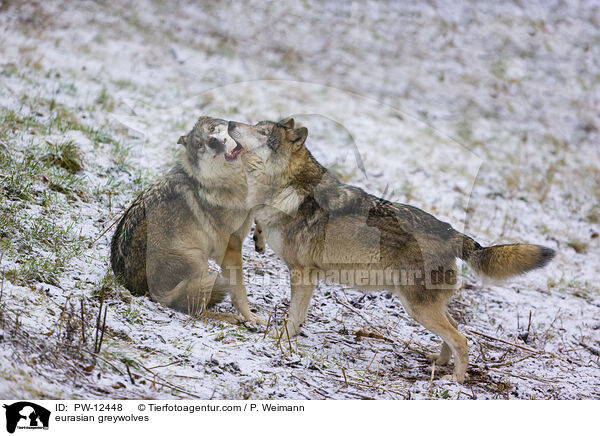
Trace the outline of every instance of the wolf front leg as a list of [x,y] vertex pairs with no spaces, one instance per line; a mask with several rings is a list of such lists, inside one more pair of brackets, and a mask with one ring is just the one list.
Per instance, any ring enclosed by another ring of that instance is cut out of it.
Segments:
[[291,337],[297,335],[306,318],[307,312],[316,284],[309,274],[302,274],[310,271],[305,270],[290,268],[290,274],[291,293],[290,304],[287,319],[283,327],[284,330],[273,336],[277,336],[286,335],[285,329],[287,329],[287,333]]
[[233,305],[240,313],[245,321],[259,325],[266,325],[266,321],[252,313],[249,307],[242,269],[242,253],[241,255],[242,240],[235,235],[232,235],[229,242],[225,255],[221,264],[222,272],[224,279],[230,286],[230,293]]

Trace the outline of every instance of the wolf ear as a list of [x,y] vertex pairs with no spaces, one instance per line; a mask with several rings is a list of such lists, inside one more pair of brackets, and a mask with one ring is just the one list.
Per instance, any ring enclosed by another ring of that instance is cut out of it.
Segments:
[[300,149],[306,140],[308,135],[308,128],[304,127],[292,130],[288,135],[288,138],[291,142],[293,151],[296,151]]
[[293,118],[289,118],[285,120],[280,121],[282,122],[280,123],[285,127],[293,130],[295,123]]
[[177,144],[178,144],[182,145],[187,146],[187,140],[186,136],[182,136],[178,139]]

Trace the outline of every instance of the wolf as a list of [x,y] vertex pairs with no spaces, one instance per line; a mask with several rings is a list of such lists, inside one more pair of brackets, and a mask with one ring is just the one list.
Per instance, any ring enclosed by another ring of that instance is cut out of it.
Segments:
[[[150,294],[153,299],[176,310],[193,315],[202,312],[208,317],[237,323],[241,321],[238,316],[206,312],[206,308],[221,301],[228,294],[244,321],[262,325],[266,323],[250,311],[243,281],[241,246],[252,225],[252,215],[246,205],[247,185],[240,161],[235,158],[241,150],[227,134],[227,121],[209,117],[200,117],[190,132],[179,138],[178,143],[185,148],[182,160],[165,176],[140,194],[122,216],[112,237],[110,261],[114,273],[134,295]],[[220,274],[209,267],[209,258],[221,267]],[[255,231],[257,249],[264,245],[261,234]]]
[[454,370],[451,379],[463,383],[468,364],[467,338],[458,331],[456,322],[449,314],[447,306],[456,285],[456,258],[464,259],[478,274],[501,279],[545,266],[555,255],[554,250],[537,245],[515,244],[483,247],[472,238],[460,232],[426,212],[410,205],[390,202],[367,193],[361,189],[341,182],[316,161],[305,145],[308,134],[306,127],[295,128],[293,118],[283,122],[262,121],[253,126],[229,121],[228,134],[242,149],[240,156],[246,173],[248,186],[248,207],[254,211],[256,221],[261,225],[267,244],[285,261],[290,272],[291,296],[286,327],[290,335],[295,335],[304,321],[317,282],[322,279],[347,285],[363,291],[387,290],[397,295],[409,315],[424,327],[442,338],[443,344],[440,353],[428,357],[439,365],[447,364],[454,355]]

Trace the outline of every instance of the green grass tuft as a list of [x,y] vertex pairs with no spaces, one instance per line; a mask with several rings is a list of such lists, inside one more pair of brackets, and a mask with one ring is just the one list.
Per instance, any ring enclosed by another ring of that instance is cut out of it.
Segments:
[[75,142],[71,140],[67,140],[62,142],[56,143],[46,142],[50,149],[49,153],[42,157],[42,161],[50,165],[60,167],[65,169],[72,174],[78,173],[83,170],[83,156]]

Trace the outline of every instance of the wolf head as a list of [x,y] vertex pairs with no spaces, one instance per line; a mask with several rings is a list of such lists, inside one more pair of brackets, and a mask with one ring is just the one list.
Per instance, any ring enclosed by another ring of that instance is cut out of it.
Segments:
[[[294,119],[289,119],[281,122],[261,121],[253,126],[246,124],[234,122],[229,122],[228,133],[242,149],[240,156],[246,175],[249,195],[247,201],[249,208],[262,204],[274,205],[279,197],[288,195],[282,192],[287,190],[295,193],[291,196],[296,200],[308,192],[303,192],[298,195],[298,190],[305,191],[314,181],[320,179],[319,174],[313,174],[315,170],[319,171],[321,167],[314,160],[304,145],[309,131],[305,128],[294,128]],[[282,211],[288,207],[278,206]]]
[[242,150],[227,133],[227,121],[215,118],[203,116],[199,118],[192,130],[185,135],[179,138],[178,144],[183,145],[186,151],[185,156],[186,167],[198,176],[208,176],[223,168],[230,172],[232,166],[240,166],[239,161],[235,159]]
[[264,177],[279,178],[288,171],[290,166],[296,161],[304,160],[306,153],[305,142],[309,131],[305,127],[294,129],[294,120],[291,118],[281,122],[261,121],[253,126],[247,124],[235,122],[228,122],[228,134],[242,150],[242,160],[247,171],[254,172],[260,172]]

